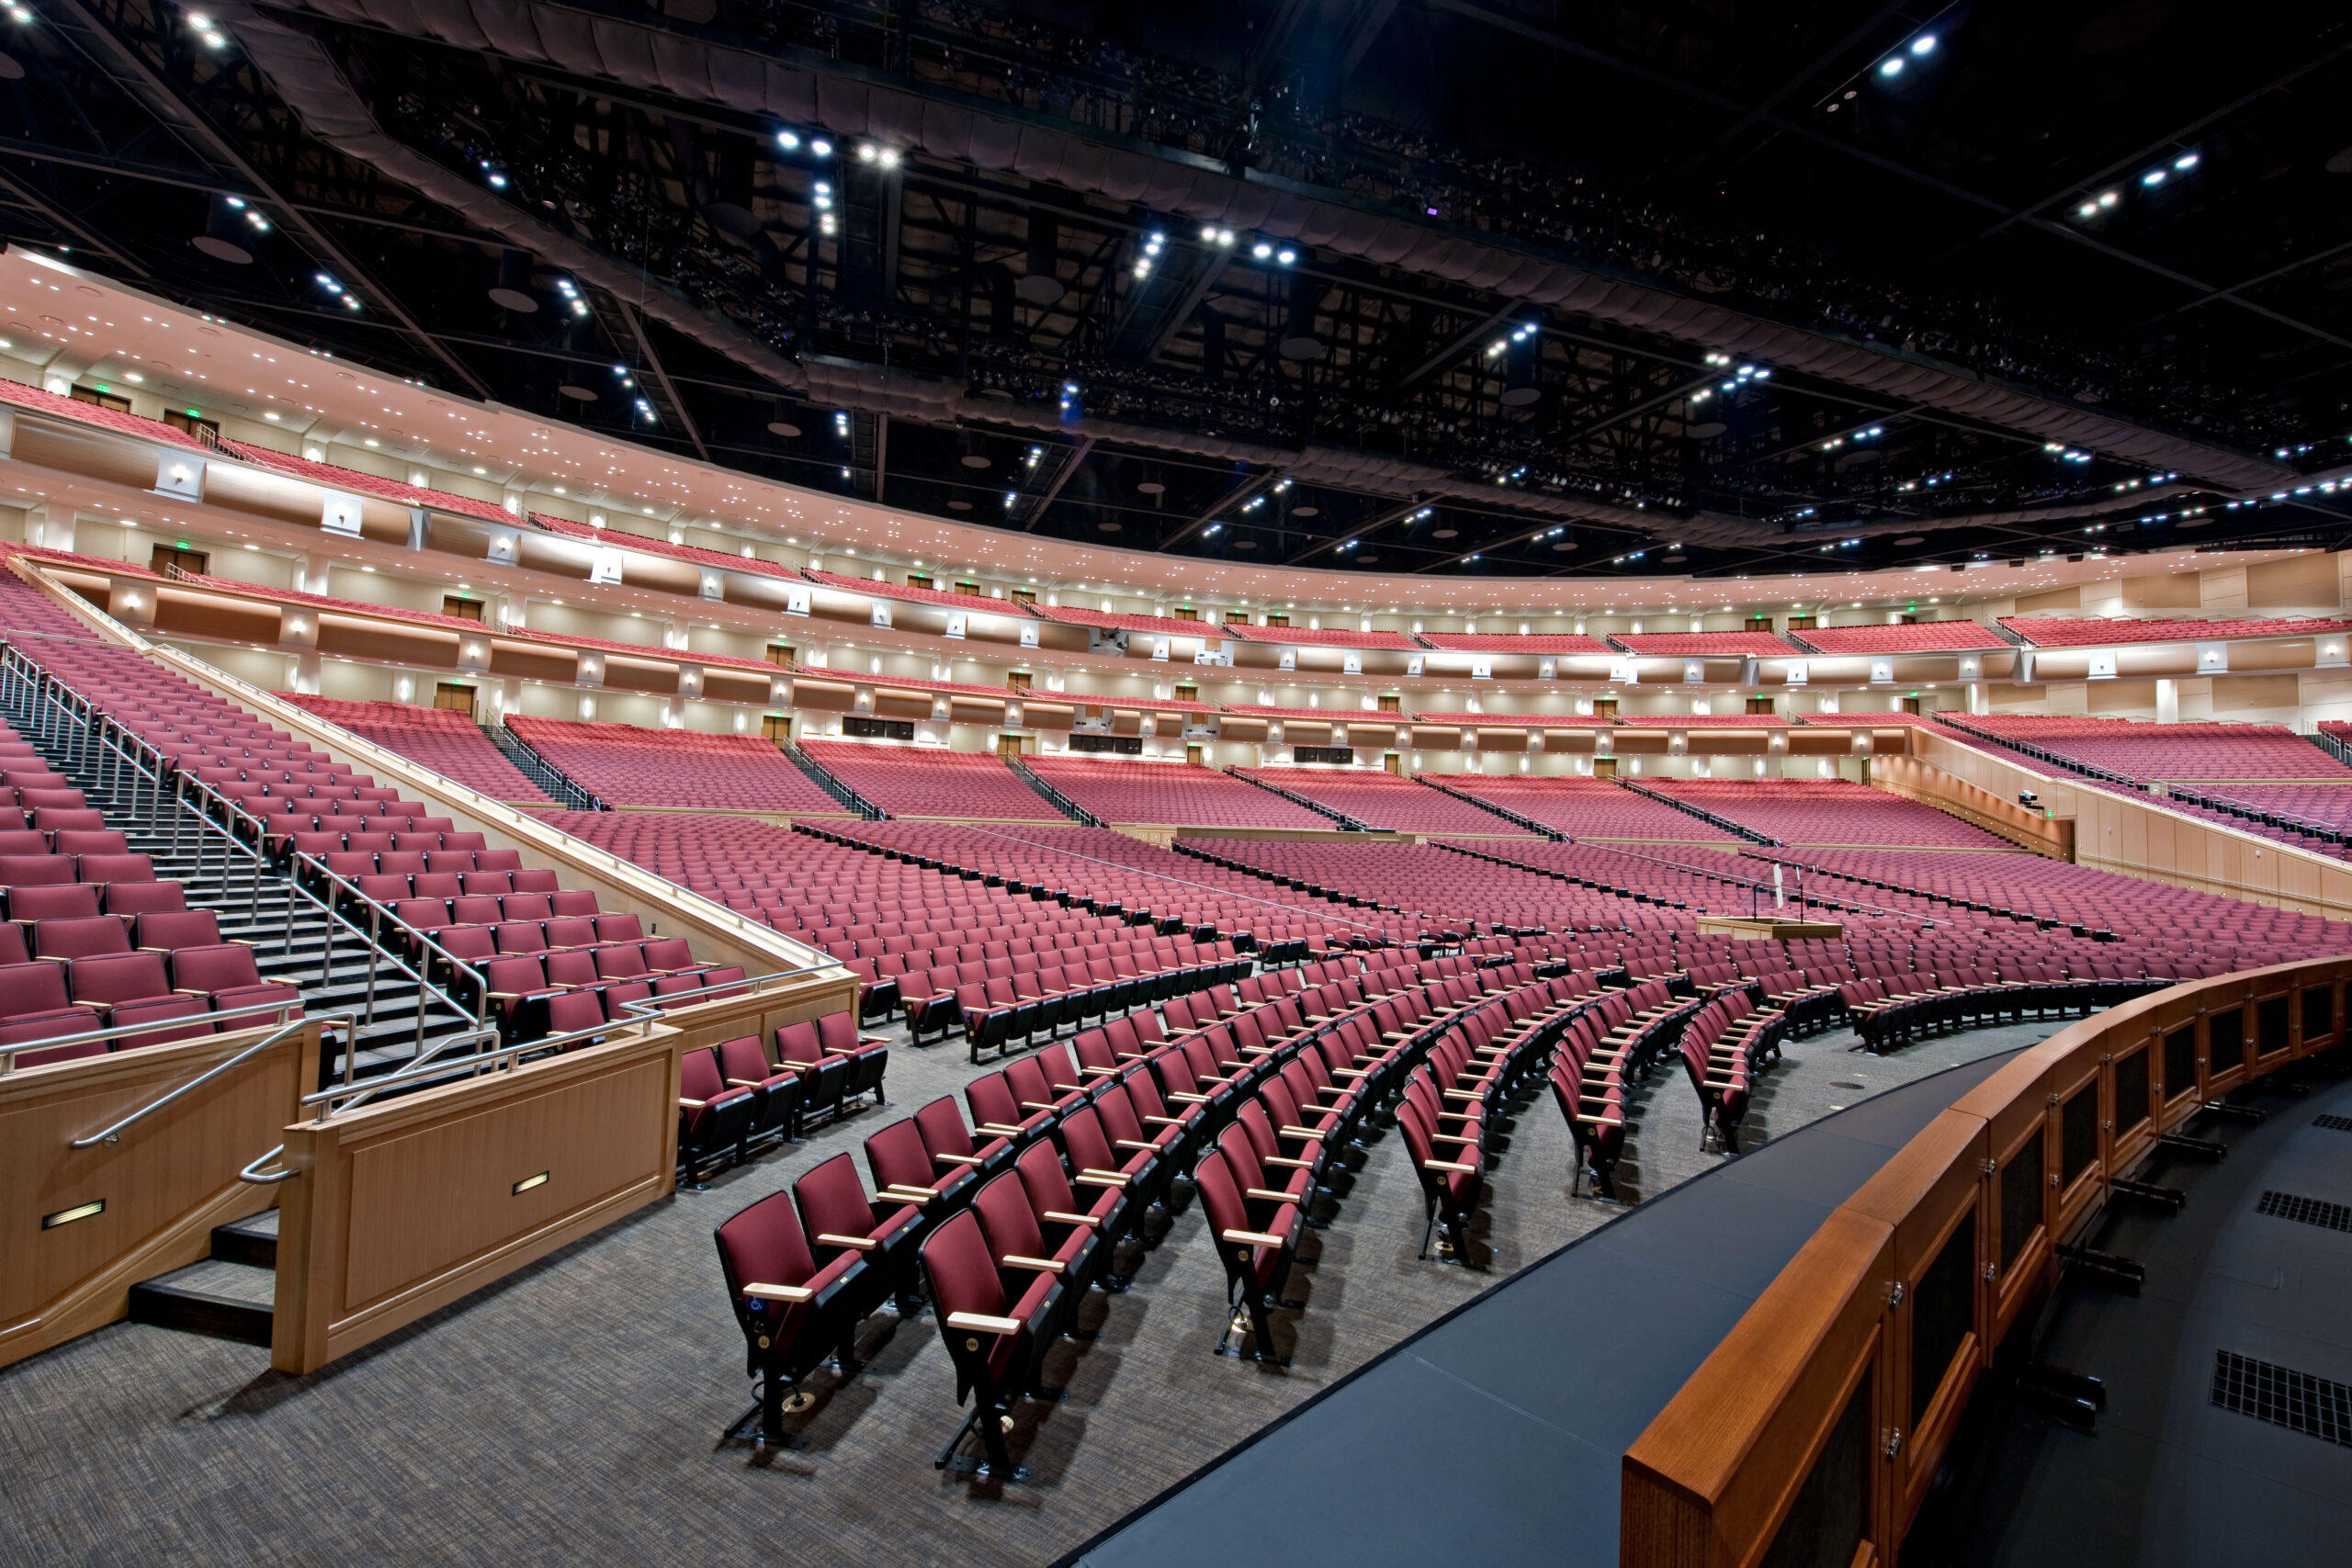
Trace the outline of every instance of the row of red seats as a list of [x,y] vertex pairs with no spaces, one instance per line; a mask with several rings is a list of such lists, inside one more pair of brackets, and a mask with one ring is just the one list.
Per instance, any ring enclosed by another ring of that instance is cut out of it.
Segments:
[[507,719],[509,732],[553,767],[606,803],[619,806],[666,807],[842,817],[848,809],[792,762],[773,741],[755,736],[547,719],[516,715]]
[[549,797],[506,757],[466,713],[401,703],[342,701],[296,693],[277,694],[283,700],[494,799],[513,803],[550,804]]

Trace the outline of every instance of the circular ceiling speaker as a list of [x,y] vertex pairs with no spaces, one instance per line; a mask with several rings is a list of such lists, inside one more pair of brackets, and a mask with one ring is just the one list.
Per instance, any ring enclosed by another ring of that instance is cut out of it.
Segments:
[[1874,449],[1865,448],[1848,454],[1834,466],[1840,471],[1852,468],[1874,465],[1883,460],[1883,453]]
[[596,400],[597,393],[592,389],[573,383],[564,383],[558,388],[559,394],[567,399],[581,402],[590,402]]
[[786,421],[775,421],[768,423],[766,428],[769,433],[786,439],[798,438],[802,434],[802,427]]
[[1357,564],[1365,565],[1376,564],[1382,558],[1375,553],[1358,554],[1354,558]]
[[1311,336],[1284,337],[1280,344],[1278,352],[1283,359],[1297,362],[1316,361],[1324,357],[1328,351],[1328,346],[1321,339]]
[[1156,480],[1146,480],[1138,483],[1135,488],[1137,493],[1149,496],[1156,496],[1163,494],[1167,488],[1163,482]]
[[1043,309],[1059,302],[1067,291],[1065,286],[1054,276],[1045,273],[1035,273],[1023,276],[1014,284],[1014,292],[1022,301]]
[[191,243],[202,253],[218,261],[239,265],[249,265],[254,258],[251,253],[240,245],[208,235],[200,235],[193,238]]
[[1913,535],[1896,538],[1892,542],[1895,547],[1909,547],[1922,545],[1927,542],[1923,536]]
[[487,291],[490,299],[503,310],[524,314],[536,313],[539,308],[538,300],[527,294],[506,287],[495,287]]
[[1239,539],[1233,542],[1232,547],[1238,550],[1254,550],[1257,547],[1256,541],[1251,539]]
[[1096,525],[1098,531],[1108,533],[1115,533],[1122,530],[1123,525],[1115,521],[1102,521]]
[[1572,550],[1577,547],[1573,540],[1559,540],[1552,544],[1550,547],[1553,552],[1565,552]]
[[959,461],[962,467],[972,469],[984,469],[989,467],[991,460],[986,456],[977,453],[967,453],[960,457]]
[[1442,527],[1432,530],[1431,537],[1438,539],[1449,540],[1458,536],[1459,531],[1452,527]]
[[1293,508],[1292,515],[1301,518],[1313,518],[1319,515],[1320,508],[1312,504],[1303,504]]
[[1517,408],[1530,406],[1539,401],[1542,395],[1541,389],[1533,386],[1509,387],[1500,396],[1499,401],[1505,406]]
[[23,65],[12,57],[4,53],[0,53],[0,80],[15,81],[22,79],[25,73]]
[[947,504],[950,510],[961,512],[970,512],[973,508],[973,503],[966,500],[957,499],[949,501]]
[[1695,439],[1713,439],[1726,433],[1727,425],[1722,421],[1708,421],[1688,426],[1687,434]]

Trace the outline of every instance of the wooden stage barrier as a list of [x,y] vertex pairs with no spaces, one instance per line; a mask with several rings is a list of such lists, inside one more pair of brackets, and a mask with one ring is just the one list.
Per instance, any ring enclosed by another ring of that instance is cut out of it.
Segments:
[[1627,1451],[1622,1468],[1621,1563],[1626,1568],[1747,1568],[1764,1561],[1893,1568],[1988,1356],[2057,1280],[2057,1244],[2079,1235],[2104,1204],[2109,1186],[2206,1101],[2302,1057],[2341,1043],[2351,959],[2327,959],[2185,983],[2110,1009],[2024,1051],[1950,1106],[1831,1215]]

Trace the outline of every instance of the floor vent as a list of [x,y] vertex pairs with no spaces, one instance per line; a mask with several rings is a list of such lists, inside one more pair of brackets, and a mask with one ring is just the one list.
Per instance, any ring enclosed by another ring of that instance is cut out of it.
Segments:
[[2256,1205],[2259,1213],[2339,1231],[2352,1231],[2352,1208],[2340,1203],[2266,1190]]
[[2315,1117],[2314,1124],[2322,1128],[2340,1131],[2352,1132],[2352,1117],[2329,1114]]
[[2352,1386],[2224,1351],[2218,1351],[2211,1388],[2211,1404],[2342,1446],[2352,1447]]

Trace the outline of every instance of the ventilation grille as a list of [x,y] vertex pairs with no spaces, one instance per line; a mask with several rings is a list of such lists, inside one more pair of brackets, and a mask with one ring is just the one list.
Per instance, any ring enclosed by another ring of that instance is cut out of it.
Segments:
[[2328,1114],[2317,1116],[2314,1120],[2314,1125],[2324,1129],[2352,1132],[2352,1117]]
[[2210,1398],[2215,1405],[2343,1446],[2352,1447],[2352,1387],[2226,1351],[2218,1351]]
[[2352,1231],[2352,1207],[2331,1201],[2266,1190],[2256,1206],[2259,1213],[2339,1231]]

